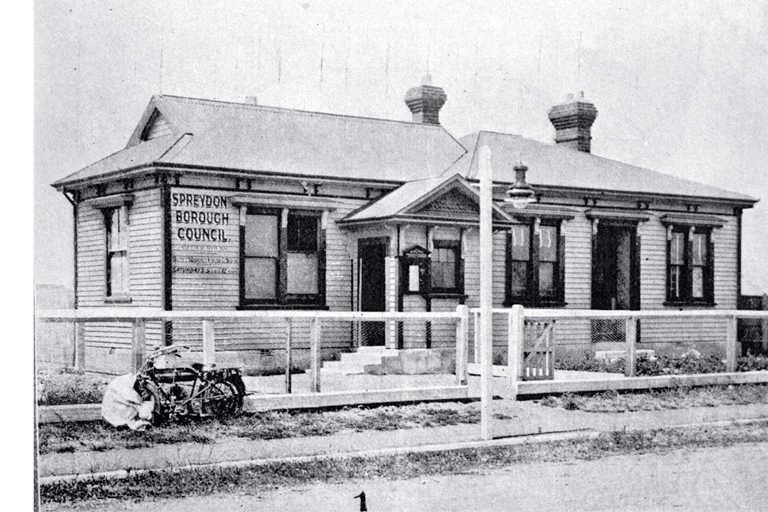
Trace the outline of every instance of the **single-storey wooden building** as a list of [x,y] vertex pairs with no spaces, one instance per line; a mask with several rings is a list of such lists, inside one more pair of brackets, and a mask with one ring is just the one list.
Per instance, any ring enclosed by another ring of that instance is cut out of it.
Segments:
[[[169,310],[318,309],[336,311],[452,311],[458,304],[478,305],[479,283],[477,154],[487,144],[494,173],[494,302],[499,308],[516,304],[542,308],[645,309],[735,308],[740,291],[741,217],[758,199],[592,155],[590,129],[598,110],[581,95],[553,107],[548,114],[555,128],[555,144],[541,143],[515,135],[481,131],[457,139],[439,124],[439,112],[447,97],[442,89],[425,83],[408,91],[405,100],[413,115],[412,123],[162,95],[153,97],[124,149],[54,183],[74,205],[76,307],[154,307]],[[326,358],[364,346],[382,346],[390,350],[453,347],[455,331],[451,325],[385,322],[356,325],[339,321],[323,326],[323,351]],[[225,358],[246,366],[270,366],[280,359],[285,329],[278,321],[216,322],[217,348]],[[721,320],[645,320],[641,323],[640,348],[707,346],[723,340],[726,325]],[[557,322],[556,340],[558,355],[613,347],[623,335],[614,323],[573,319]],[[111,324],[90,324],[86,330],[87,362],[106,370],[129,355],[130,327]],[[148,342],[200,344],[200,325],[178,322],[148,325]],[[520,160],[525,164],[538,201],[517,211],[502,200]],[[292,331],[298,348],[307,348],[308,330],[297,324]],[[505,345],[503,324],[499,323],[498,347]]]

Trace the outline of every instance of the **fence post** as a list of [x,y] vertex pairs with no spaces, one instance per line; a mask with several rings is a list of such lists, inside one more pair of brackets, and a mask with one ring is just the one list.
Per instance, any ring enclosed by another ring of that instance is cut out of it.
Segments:
[[727,316],[726,346],[726,372],[734,372],[736,365],[736,354],[737,332],[737,319],[735,315]]
[[132,330],[132,344],[131,371],[134,373],[138,373],[142,366],[144,361],[146,348],[146,324],[144,319],[137,318],[133,321]]
[[289,395],[292,391],[292,378],[291,374],[292,358],[291,336],[292,334],[292,323],[290,318],[286,318],[286,327],[285,331],[286,339],[286,343],[285,348],[286,352],[285,389],[285,393]]
[[85,323],[81,321],[75,321],[75,362],[75,369],[79,371],[85,371],[86,367],[85,333]]
[[203,342],[203,367],[208,370],[212,369],[216,366],[215,347],[215,337],[214,322],[211,320],[202,320]]
[[524,344],[525,326],[525,311],[522,305],[513,305],[508,318],[508,364],[510,395],[511,400],[516,400],[518,392],[518,383],[520,372],[520,367],[522,360],[521,356]]
[[467,385],[467,368],[469,325],[469,313],[468,306],[464,305],[460,305],[455,309],[458,316],[456,328],[456,369],[455,367],[457,385]]
[[625,367],[625,377],[635,377],[636,361],[636,351],[637,329],[637,320],[634,316],[626,319],[626,354],[627,352]]
[[311,334],[310,346],[311,380],[311,387],[310,392],[316,393],[320,391],[320,368],[319,368],[321,353],[320,347],[321,341],[321,326],[319,318],[316,317],[311,320],[310,328]]
[[473,316],[473,352],[474,358],[473,360],[475,364],[480,364],[479,329],[479,313],[474,311]]
[[[763,355],[764,354],[768,353],[768,318],[763,318],[761,322],[762,346]],[[768,294],[763,294],[762,299],[762,311],[768,311]]]

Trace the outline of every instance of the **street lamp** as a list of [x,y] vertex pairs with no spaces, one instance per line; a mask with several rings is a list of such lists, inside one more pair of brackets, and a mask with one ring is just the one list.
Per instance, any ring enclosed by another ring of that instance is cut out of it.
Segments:
[[[478,168],[478,176],[480,184],[480,284],[480,315],[479,320],[480,360],[481,437],[484,441],[492,439],[491,425],[493,396],[492,391],[493,323],[492,319],[493,303],[493,236],[492,217],[493,201],[492,197],[493,179],[493,171],[491,165],[491,150],[486,144],[479,149]],[[516,210],[524,208],[530,203],[536,201],[532,187],[525,180],[526,167],[520,161],[514,168],[516,175],[516,181],[508,190],[505,202],[510,202]],[[510,374],[510,384],[513,390],[513,395],[517,396],[517,370]],[[517,348],[513,354],[509,354],[511,368],[517,368]],[[518,319],[512,327],[518,332],[522,331],[523,325]],[[519,319],[521,306],[516,304],[513,308],[513,313]],[[522,343],[522,336],[517,335],[518,343]]]
[[511,203],[515,209],[523,209],[529,204],[536,201],[535,194],[531,186],[525,181],[525,175],[528,169],[520,160],[514,168],[515,172],[515,182],[507,191],[505,201]]

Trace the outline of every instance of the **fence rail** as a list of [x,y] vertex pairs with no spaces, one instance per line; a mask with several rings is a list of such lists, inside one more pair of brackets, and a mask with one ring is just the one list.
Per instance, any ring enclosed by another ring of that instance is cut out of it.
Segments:
[[131,371],[136,372],[143,364],[146,353],[146,322],[151,321],[170,321],[177,320],[200,321],[202,325],[203,364],[209,366],[216,365],[216,338],[214,321],[231,319],[244,320],[280,319],[285,323],[285,393],[292,393],[292,324],[295,319],[310,320],[310,391],[316,393],[321,391],[321,371],[322,322],[327,321],[347,321],[351,322],[372,321],[417,321],[452,320],[456,322],[456,380],[459,385],[467,384],[466,363],[467,359],[469,323],[467,306],[458,306],[455,311],[442,312],[346,312],[285,310],[272,311],[166,311],[149,308],[86,308],[74,310],[45,310],[36,312],[36,318],[41,322],[75,323],[75,369],[85,370],[86,353],[85,346],[85,324],[89,322],[120,322],[132,324],[131,356]]
[[[729,373],[735,371],[737,355],[737,321],[741,319],[762,319],[764,323],[768,321],[768,311],[730,310],[708,310],[686,311],[658,310],[627,311],[613,310],[608,311],[598,310],[584,310],[520,308],[519,312],[520,318],[514,318],[515,309],[492,309],[493,314],[507,315],[508,335],[508,363],[510,379],[523,376],[525,372],[523,357],[525,331],[519,326],[525,324],[526,320],[533,321],[567,319],[583,319],[587,320],[606,319],[624,321],[626,334],[624,343],[626,352],[625,377],[634,377],[636,365],[637,323],[638,319],[657,318],[722,318],[727,321],[725,339],[726,369]],[[478,324],[479,308],[471,308],[470,313],[474,315],[475,362],[479,360],[478,352]]]

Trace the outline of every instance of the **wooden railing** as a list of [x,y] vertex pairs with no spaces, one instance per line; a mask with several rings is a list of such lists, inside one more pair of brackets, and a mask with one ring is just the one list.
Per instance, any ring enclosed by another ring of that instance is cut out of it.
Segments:
[[[508,370],[504,373],[509,375],[510,381],[516,381],[523,376],[522,360],[524,347],[524,328],[526,320],[540,321],[545,320],[557,322],[562,319],[603,319],[622,320],[626,321],[625,362],[625,376],[631,377],[635,376],[636,362],[637,320],[648,318],[722,318],[727,322],[725,339],[726,371],[735,372],[737,355],[737,319],[761,319],[768,322],[768,311],[722,310],[671,311],[666,310],[619,311],[552,309],[528,309],[518,306],[510,309],[494,309],[493,314],[506,315],[508,328]],[[479,309],[474,308],[469,311],[474,315],[474,339],[475,361],[479,361],[478,348],[478,323]]]
[[292,393],[291,373],[293,344],[292,335],[292,321],[302,319],[310,321],[310,392],[321,392],[321,374],[322,322],[327,321],[346,321],[350,322],[373,321],[421,321],[452,320],[456,322],[456,381],[460,386],[467,383],[468,334],[469,330],[468,310],[467,306],[458,306],[454,312],[345,312],[284,310],[276,311],[165,311],[143,308],[95,308],[71,310],[56,310],[40,311],[36,313],[37,319],[46,322],[75,323],[75,367],[79,370],[86,370],[85,324],[89,322],[120,322],[132,324],[131,371],[136,372],[143,364],[146,353],[146,323],[150,321],[171,321],[175,320],[200,321],[202,325],[203,364],[209,366],[216,364],[216,338],[214,320],[246,320],[282,319],[285,326],[285,349],[286,353],[285,392]]

